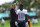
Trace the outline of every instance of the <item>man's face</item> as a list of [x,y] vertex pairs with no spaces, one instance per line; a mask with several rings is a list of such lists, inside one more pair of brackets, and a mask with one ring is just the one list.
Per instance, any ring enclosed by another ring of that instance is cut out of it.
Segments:
[[23,5],[21,3],[19,6],[20,11],[21,10],[23,10]]
[[22,9],[23,11],[23,7],[19,7],[21,11]]
[[16,8],[16,4],[13,4],[13,8]]
[[15,11],[16,6],[15,2],[12,6],[12,7]]

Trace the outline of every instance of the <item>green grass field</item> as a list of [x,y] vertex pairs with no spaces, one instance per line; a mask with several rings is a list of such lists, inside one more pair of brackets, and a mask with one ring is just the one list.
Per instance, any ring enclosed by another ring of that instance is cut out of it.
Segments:
[[[10,27],[10,20],[5,20],[5,22],[4,27]],[[1,27],[1,21],[0,23],[0,27]]]
[[[4,27],[10,27],[10,20],[5,20],[5,22]],[[36,23],[34,26],[32,25],[32,21],[31,23],[31,27],[35,27],[40,27],[40,22],[39,20],[37,25]],[[1,27],[1,21],[0,23],[0,27]]]

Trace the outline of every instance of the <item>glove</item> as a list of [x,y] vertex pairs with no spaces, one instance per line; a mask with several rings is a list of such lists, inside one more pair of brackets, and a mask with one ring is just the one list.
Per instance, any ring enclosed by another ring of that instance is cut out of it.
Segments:
[[15,23],[16,27],[18,23],[17,22],[16,20]]
[[25,25],[28,26],[28,22],[27,21]]

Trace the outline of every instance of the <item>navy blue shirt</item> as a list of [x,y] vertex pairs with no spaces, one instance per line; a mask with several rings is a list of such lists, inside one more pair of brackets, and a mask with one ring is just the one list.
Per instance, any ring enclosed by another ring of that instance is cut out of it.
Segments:
[[16,14],[16,13],[12,7],[10,11],[11,18],[11,22],[15,22]]

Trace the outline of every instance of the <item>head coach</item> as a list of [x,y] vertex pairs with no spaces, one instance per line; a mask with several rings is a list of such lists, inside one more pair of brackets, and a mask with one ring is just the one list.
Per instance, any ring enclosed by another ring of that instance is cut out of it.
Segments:
[[15,13],[16,4],[14,3],[11,8],[10,13],[11,17],[10,22],[10,27],[16,27],[15,24],[16,12]]

